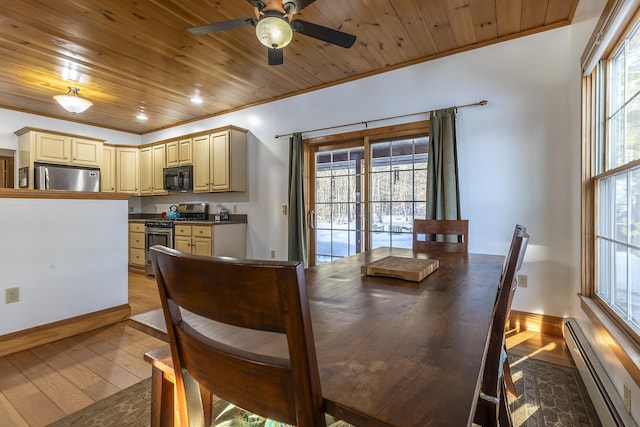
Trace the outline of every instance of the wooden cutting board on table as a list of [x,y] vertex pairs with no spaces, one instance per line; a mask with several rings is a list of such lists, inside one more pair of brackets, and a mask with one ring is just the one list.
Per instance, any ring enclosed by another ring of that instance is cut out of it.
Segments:
[[439,261],[434,259],[423,259],[389,256],[361,266],[361,273],[372,276],[382,276],[398,278],[405,280],[418,282],[422,280],[434,271],[439,268]]

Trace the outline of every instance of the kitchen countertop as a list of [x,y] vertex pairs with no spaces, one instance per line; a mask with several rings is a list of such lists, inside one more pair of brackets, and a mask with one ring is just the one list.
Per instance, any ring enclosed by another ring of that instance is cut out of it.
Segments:
[[[188,225],[219,225],[240,224],[247,223],[247,214],[231,214],[229,220],[221,221],[217,221],[217,222],[212,219],[208,220],[191,220],[185,221],[183,220],[175,221],[175,225],[184,223]],[[162,220],[155,214],[151,215],[147,214],[129,214],[129,222],[143,222],[153,220]],[[210,215],[211,218],[214,215]]]
[[13,189],[0,189],[0,198],[41,199],[76,199],[99,200],[127,200],[131,198],[132,194],[109,192],[88,192],[72,191],[50,190]]

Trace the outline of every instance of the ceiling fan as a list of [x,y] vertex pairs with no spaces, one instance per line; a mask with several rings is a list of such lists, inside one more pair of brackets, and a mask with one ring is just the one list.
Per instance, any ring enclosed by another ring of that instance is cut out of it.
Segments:
[[256,18],[248,18],[232,20],[202,25],[189,28],[189,32],[195,35],[201,35],[228,30],[250,25],[256,28],[256,34],[261,43],[268,47],[268,65],[278,65],[283,64],[283,48],[290,43],[295,32],[345,48],[350,48],[356,40],[356,36],[330,28],[298,19],[290,21],[291,16],[299,12],[307,6],[311,4],[316,0],[246,0],[255,8]]

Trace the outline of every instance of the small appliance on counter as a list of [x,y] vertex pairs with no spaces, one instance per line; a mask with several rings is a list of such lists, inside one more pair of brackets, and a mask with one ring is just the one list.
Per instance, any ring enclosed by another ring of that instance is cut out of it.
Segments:
[[34,188],[42,190],[64,190],[75,191],[96,192],[100,191],[100,168],[83,168],[68,166],[39,163],[34,163]]
[[221,222],[222,221],[228,221],[229,219],[229,210],[225,208],[221,208],[219,213]]
[[197,203],[181,203],[177,206],[178,220],[208,220],[209,210],[208,203],[199,202]]
[[178,206],[174,205],[171,205],[169,211],[167,215],[167,219],[177,219],[180,217],[180,213],[178,211]]

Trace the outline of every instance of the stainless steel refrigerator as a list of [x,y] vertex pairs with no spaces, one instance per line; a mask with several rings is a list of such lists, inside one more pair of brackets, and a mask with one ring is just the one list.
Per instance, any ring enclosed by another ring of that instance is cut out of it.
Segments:
[[83,168],[68,166],[35,163],[34,168],[34,189],[82,191],[89,192],[100,192],[100,168]]

